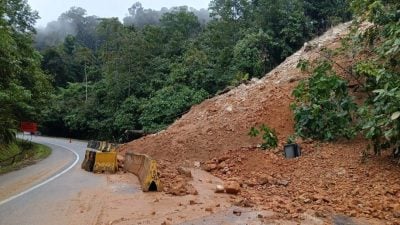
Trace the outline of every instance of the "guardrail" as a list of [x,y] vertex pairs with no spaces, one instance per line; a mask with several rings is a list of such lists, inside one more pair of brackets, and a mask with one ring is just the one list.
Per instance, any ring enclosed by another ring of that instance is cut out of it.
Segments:
[[[88,143],[84,161],[83,162],[81,168],[89,172],[102,173],[106,172],[111,173],[115,173],[118,169],[117,154],[116,149],[118,146],[118,144],[109,143],[102,141],[89,141]],[[124,165],[124,171],[129,172],[135,174],[139,178],[143,192],[154,191],[161,191],[163,190],[161,182],[159,178],[159,174],[157,168],[157,162],[153,159],[147,155],[143,154],[139,154],[132,152],[128,152],[125,154]]]
[[85,158],[81,166],[81,168],[87,171],[97,173],[115,173],[118,169],[116,148],[118,147],[118,144],[109,143],[104,141],[89,141],[87,145],[87,149],[86,151]]
[[131,152],[127,152],[125,155],[124,169],[126,172],[130,172],[138,176],[141,183],[142,190],[145,192],[150,191],[162,191],[162,187],[157,168],[157,163],[155,160],[144,154],[139,154]]

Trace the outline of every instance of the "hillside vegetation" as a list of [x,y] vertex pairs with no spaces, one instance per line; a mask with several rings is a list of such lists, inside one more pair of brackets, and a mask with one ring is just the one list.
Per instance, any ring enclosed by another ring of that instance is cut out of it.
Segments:
[[[130,22],[155,16],[155,11],[143,9],[138,2],[129,9],[131,15],[122,23],[116,19],[100,19],[95,16],[87,16],[85,9],[73,8],[62,14],[56,22],[50,24],[44,31],[39,30],[37,43],[43,57],[42,69],[53,78],[53,84],[56,88],[51,103],[45,112],[45,119],[41,121],[44,132],[50,135],[71,136],[81,138],[94,138],[115,141],[125,141],[130,139],[128,130],[143,130],[147,132],[154,132],[164,129],[189,109],[192,105],[197,104],[229,86],[235,86],[254,78],[261,77],[301,47],[305,41],[321,33],[334,24],[350,20],[351,16],[347,1],[301,1],[297,0],[229,1],[214,0],[210,4],[211,20],[207,22],[197,17],[198,11],[184,7],[178,7],[163,11],[157,24],[150,18],[147,24]],[[73,32],[60,42],[49,42],[59,39],[58,33],[63,33],[63,29],[45,33],[55,24],[61,24],[68,29],[73,28]]]
[[[308,43],[261,79],[241,85],[226,93],[209,99],[194,107],[185,115],[163,131],[126,144],[120,149],[122,154],[127,151],[146,153],[157,159],[161,166],[161,175],[167,192],[173,194],[187,193],[190,188],[179,175],[179,167],[197,165],[201,161],[202,168],[227,181],[236,181],[240,186],[239,197],[232,197],[234,204],[273,210],[281,218],[300,221],[308,213],[322,220],[321,224],[337,224],[338,217],[355,224],[398,224],[400,212],[399,198],[400,190],[398,158],[393,160],[392,150],[397,147],[398,137],[390,135],[397,133],[398,111],[387,98],[396,96],[397,89],[390,83],[378,88],[382,78],[395,82],[398,74],[398,49],[395,41],[398,37],[398,3],[379,4],[371,1],[371,5],[355,2],[351,5],[356,9],[362,7],[359,19],[338,26]],[[263,124],[275,130],[278,138],[278,147],[263,151],[261,138],[254,138],[248,135],[252,128]],[[283,147],[292,137],[302,148],[303,156],[293,160],[285,159],[282,153]],[[393,18],[379,25],[369,18]],[[371,131],[379,131],[375,137]],[[383,45],[388,52],[383,51]]]

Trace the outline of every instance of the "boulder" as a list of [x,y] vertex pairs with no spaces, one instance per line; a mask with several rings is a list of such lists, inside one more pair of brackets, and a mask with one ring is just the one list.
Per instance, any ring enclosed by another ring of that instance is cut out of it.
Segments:
[[217,164],[215,163],[208,163],[210,164],[206,164],[204,167],[204,170],[208,172],[215,170],[217,168]]
[[225,189],[223,185],[217,185],[216,188],[215,193],[224,193],[225,191]]
[[240,184],[238,182],[234,181],[229,181],[224,184],[224,185],[226,193],[230,194],[234,194],[235,195],[239,193],[240,191]]
[[178,167],[178,169],[177,169],[179,173],[180,174],[186,177],[191,178],[192,178],[192,175],[190,169],[189,169],[182,167]]

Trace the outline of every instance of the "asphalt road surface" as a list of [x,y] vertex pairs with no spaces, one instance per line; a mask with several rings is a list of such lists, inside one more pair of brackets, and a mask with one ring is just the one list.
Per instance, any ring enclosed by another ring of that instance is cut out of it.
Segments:
[[80,166],[85,154],[86,142],[77,141],[73,140],[71,144],[68,139],[61,139],[42,137],[33,137],[32,141],[46,145],[52,148],[52,154],[47,158],[34,165],[0,176],[0,225],[27,225],[60,224],[94,224],[95,218],[85,217],[76,222],[76,216],[72,216],[76,211],[70,208],[71,200],[78,196],[81,190],[87,190],[94,187],[107,186],[107,178],[104,176],[94,176],[91,173],[81,170]]

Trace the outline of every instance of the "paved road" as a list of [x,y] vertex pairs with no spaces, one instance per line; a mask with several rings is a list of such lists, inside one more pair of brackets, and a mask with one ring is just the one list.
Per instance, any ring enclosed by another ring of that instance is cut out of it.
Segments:
[[[0,176],[0,225],[27,225],[60,224],[94,224],[96,219],[87,216],[76,221],[76,215],[73,219],[71,214],[80,213],[74,208],[70,208],[75,198],[79,196],[81,191],[96,187],[107,186],[107,176],[96,175],[86,172],[80,169],[80,165],[84,157],[86,142],[74,141],[69,144],[69,140],[52,138],[38,137],[34,137],[32,141],[47,145],[53,149],[52,154],[46,159],[36,164],[17,171]],[[11,198],[17,195],[48,180],[58,175],[55,179],[37,188],[14,199]],[[77,161],[77,155],[79,155],[79,161]]]

